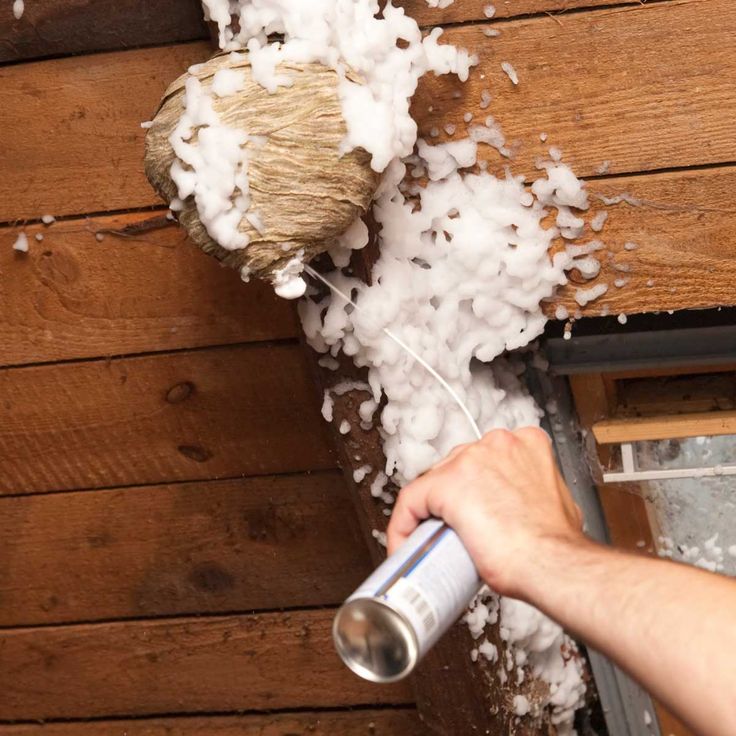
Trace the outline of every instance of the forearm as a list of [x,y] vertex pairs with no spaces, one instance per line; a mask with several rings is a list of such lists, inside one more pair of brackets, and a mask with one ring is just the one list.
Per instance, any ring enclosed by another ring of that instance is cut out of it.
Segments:
[[732,736],[736,729],[736,582],[683,565],[617,552],[590,542],[549,544],[541,566],[530,581],[526,598],[583,641],[609,657],[641,683],[651,693],[700,734]]

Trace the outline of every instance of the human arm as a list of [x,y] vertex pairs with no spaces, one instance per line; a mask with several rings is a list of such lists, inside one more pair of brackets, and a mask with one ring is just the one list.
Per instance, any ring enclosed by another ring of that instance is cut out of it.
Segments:
[[485,581],[500,594],[522,599],[540,609],[584,642],[611,658],[698,733],[710,736],[732,736],[736,731],[736,582],[680,564],[619,552],[592,542],[581,531],[581,516],[558,470],[548,437],[540,429],[528,428],[515,432],[493,431],[477,443],[457,448],[446,460],[401,491],[388,531],[389,551],[395,549],[421,520],[431,515],[442,518],[459,534]]

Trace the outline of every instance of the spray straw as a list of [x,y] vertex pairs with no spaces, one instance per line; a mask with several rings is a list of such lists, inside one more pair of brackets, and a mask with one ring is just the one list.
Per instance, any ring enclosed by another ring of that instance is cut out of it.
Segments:
[[[475,420],[467,407],[454,389],[435,369],[400,338],[387,328],[381,327],[382,331],[412,357],[444,388],[466,417],[477,439],[481,439],[482,434]],[[357,310],[365,314],[366,310],[360,307],[344,292],[308,264],[303,264],[304,271],[321,282]]]

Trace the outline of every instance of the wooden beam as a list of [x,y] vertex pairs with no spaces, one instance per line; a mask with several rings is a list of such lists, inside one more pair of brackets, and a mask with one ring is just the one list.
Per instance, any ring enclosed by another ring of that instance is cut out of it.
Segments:
[[239,616],[191,618],[3,630],[2,651],[0,719],[5,721],[90,718],[123,715],[138,716],[203,712],[342,707],[354,705],[405,704],[412,702],[408,682],[379,687],[347,672],[333,649],[331,639],[333,609]]
[[[448,29],[441,40],[467,48],[479,56],[479,64],[465,85],[458,85],[455,77],[427,75],[421,81],[411,107],[421,135],[431,142],[464,137],[469,126],[483,122],[489,113],[499,123],[513,152],[512,169],[535,179],[539,174],[535,161],[553,145],[559,147],[578,176],[592,176],[604,169],[611,174],[736,161],[736,142],[730,132],[736,104],[729,81],[736,76],[736,56],[732,52],[732,39],[736,29],[736,5],[729,0],[675,0],[663,3],[627,6],[568,15],[561,24],[549,17],[508,21],[498,39],[484,36],[485,24],[464,25]],[[491,169],[502,174],[509,161],[483,145]],[[500,66],[508,60],[518,71],[519,84],[514,86]],[[489,108],[480,108],[483,89],[494,96]],[[447,136],[446,125],[455,125],[455,136]],[[463,121],[466,113],[474,115],[470,124]],[[545,143],[539,140],[543,132],[549,134]],[[676,32],[687,26],[688,33]]]
[[[0,63],[98,51],[114,50],[158,44],[167,44],[207,38],[208,32],[203,16],[200,0],[161,0],[153,4],[150,0],[97,0],[93,3],[83,0],[37,0],[26,4],[22,17],[16,20],[9,8],[0,15]],[[424,0],[403,0],[394,4],[401,6],[422,25],[429,26],[475,20],[487,20],[485,9],[489,3],[485,0],[457,0],[446,9],[429,8]],[[632,0],[512,0],[495,3],[496,19],[549,12],[562,13],[568,10],[626,3]]]
[[[736,57],[728,51],[736,23],[736,7],[728,0],[712,0],[707,3],[673,2],[569,15],[561,26],[548,17],[508,21],[500,38],[486,38],[483,23],[449,29],[444,38],[480,54],[480,64],[467,84],[459,86],[453,76],[423,78],[413,106],[423,136],[436,126],[444,139],[444,125],[455,123],[458,137],[467,131],[463,115],[470,111],[476,124],[492,112],[510,139],[521,143],[513,163],[516,171],[536,176],[535,158],[551,144],[561,147],[579,175],[593,175],[607,159],[612,173],[736,160],[736,144],[730,132],[736,104],[727,82],[736,75]],[[158,201],[143,176],[141,121],[151,117],[166,86],[191,64],[211,54],[208,43],[197,43],[101,54],[0,68],[0,126],[4,131],[4,175],[0,181],[0,222],[36,218],[45,213],[67,215],[152,205]],[[499,66],[504,59],[517,64],[521,82],[514,88]],[[489,110],[479,108],[482,89],[497,93]],[[493,167],[499,171],[506,162],[493,157]],[[543,130],[551,136],[544,146],[538,139]],[[53,131],[55,146],[47,147],[49,131]],[[675,32],[687,26],[688,34]],[[701,83],[706,73],[710,84]],[[664,115],[668,126],[659,125]]]
[[315,470],[333,468],[335,463],[320,421],[320,415],[302,353],[296,344],[277,344],[167,353],[143,357],[0,370],[0,404],[3,408],[3,420],[0,424],[0,494],[20,494],[53,490],[65,490]]
[[0,600],[0,627],[173,615],[316,606],[340,604],[371,570],[370,560],[340,473],[334,472],[317,473],[110,490],[0,498]]
[[11,725],[0,725],[0,736],[295,736],[300,733],[315,736],[420,736],[427,734],[427,730],[413,708],[392,708],[379,710],[363,709],[348,711],[334,711],[213,717],[173,717],[149,719]]
[[[574,297],[578,289],[607,283],[608,292],[581,310],[586,316],[711,307],[736,304],[736,210],[728,193],[736,184],[736,167],[731,166],[699,171],[672,172],[654,176],[642,175],[589,183],[592,205],[589,220],[598,212],[607,211],[608,215],[603,231],[598,234],[586,227],[586,240],[601,239],[606,246],[595,255],[601,263],[601,273],[596,279],[587,281],[576,271],[571,271],[569,284],[561,290],[546,310],[552,315],[557,304],[563,303],[572,315],[579,307]],[[624,203],[605,208],[597,197],[612,197],[626,192],[641,202],[634,206]]]
[[9,8],[4,8],[0,17],[0,62],[10,62],[47,56],[54,56],[184,41],[207,38],[200,0],[93,0],[37,0],[26,3],[22,17],[16,20]]
[[[557,23],[562,24],[566,23],[566,12],[605,5],[606,6],[632,4],[632,0],[497,0],[493,2],[486,0],[456,0],[445,8],[430,7],[426,0],[400,0],[394,4],[402,7],[423,26],[433,26],[454,23],[466,23],[472,21],[487,22],[486,7],[492,6],[494,10],[493,20],[507,19],[523,15],[548,14],[554,18]],[[496,28],[502,33],[504,29],[504,24],[497,24]]]
[[736,434],[736,411],[715,411],[640,417],[614,417],[602,420],[592,425],[592,430],[597,441],[602,444],[672,439],[702,436],[725,435]]
[[[12,365],[265,340],[298,337],[299,329],[291,304],[275,296],[271,287],[260,282],[244,285],[236,272],[223,268],[186,239],[184,231],[158,211],[60,221],[49,226],[34,225],[24,228],[31,246],[27,255],[11,249],[18,231],[0,228],[0,271],[3,275],[3,287],[0,291],[0,365]],[[40,243],[34,239],[38,233],[44,238]]]

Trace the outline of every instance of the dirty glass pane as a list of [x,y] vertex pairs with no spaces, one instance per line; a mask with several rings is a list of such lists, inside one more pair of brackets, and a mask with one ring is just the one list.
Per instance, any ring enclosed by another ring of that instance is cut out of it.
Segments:
[[736,465],[736,435],[727,435],[723,436],[701,437],[655,441],[643,441],[635,443],[635,450],[639,470],[673,469],[705,467],[710,467],[718,465]]
[[[736,576],[736,475],[708,478],[689,478],[642,482],[641,487],[649,506],[655,541],[661,555],[692,563],[704,568]],[[639,469],[663,469],[693,467],[707,467],[736,464],[736,435],[636,443],[635,450]]]

